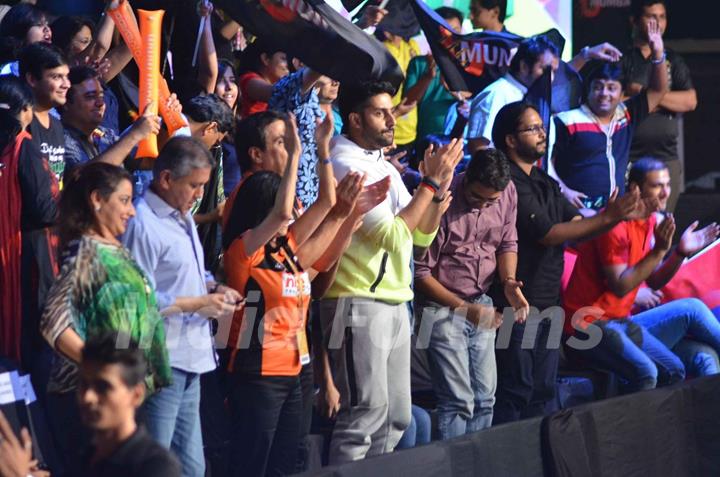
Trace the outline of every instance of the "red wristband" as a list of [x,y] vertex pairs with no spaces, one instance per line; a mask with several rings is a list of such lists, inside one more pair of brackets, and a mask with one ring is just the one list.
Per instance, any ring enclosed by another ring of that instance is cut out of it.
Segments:
[[424,187],[428,190],[434,195],[436,194],[437,190],[431,185],[425,182],[421,182],[420,185],[420,187]]

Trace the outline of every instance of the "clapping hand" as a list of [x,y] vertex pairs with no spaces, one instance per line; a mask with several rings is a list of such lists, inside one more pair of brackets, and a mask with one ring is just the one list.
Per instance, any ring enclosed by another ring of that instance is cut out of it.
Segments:
[[678,252],[683,256],[688,257],[698,252],[717,239],[720,234],[720,225],[713,223],[700,230],[696,230],[700,222],[694,221],[683,233],[678,245]]

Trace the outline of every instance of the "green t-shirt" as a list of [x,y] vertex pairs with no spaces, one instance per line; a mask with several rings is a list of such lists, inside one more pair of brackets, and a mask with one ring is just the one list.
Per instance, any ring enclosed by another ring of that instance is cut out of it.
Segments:
[[[430,134],[434,134],[438,135],[443,134],[445,117],[449,108],[455,104],[456,100],[443,85],[440,78],[439,70],[436,75],[431,81],[424,95],[418,105],[417,139],[419,140]],[[410,62],[407,71],[404,89],[406,91],[417,83],[420,78],[427,72],[428,65],[426,56],[416,56]]]

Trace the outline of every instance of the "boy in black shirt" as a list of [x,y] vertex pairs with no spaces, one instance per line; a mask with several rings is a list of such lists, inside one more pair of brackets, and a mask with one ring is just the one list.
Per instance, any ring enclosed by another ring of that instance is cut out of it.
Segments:
[[165,449],[153,440],[145,430],[136,424],[135,413],[145,397],[144,379],[147,372],[147,365],[142,351],[134,343],[122,348],[116,344],[130,342],[128,337],[110,333],[87,340],[83,350],[78,391],[78,398],[81,418],[93,435],[92,446],[87,454],[84,476],[120,477],[135,476],[171,477],[180,476],[180,466],[177,460]]
[[56,218],[56,203],[58,199],[64,161],[64,134],[61,122],[50,114],[51,109],[65,103],[67,91],[69,87],[67,62],[56,47],[42,43],[35,43],[24,47],[19,56],[20,77],[31,87],[35,103],[33,119],[28,128],[33,138],[24,144],[18,166],[22,200],[21,212],[22,250],[21,280],[23,313],[21,350],[23,367],[32,375],[35,388],[44,396],[52,354],[38,330],[39,317],[44,303],[45,296],[59,270],[58,261],[58,241],[53,229]]
[[60,121],[51,114],[51,110],[65,104],[67,92],[71,86],[68,78],[69,68],[65,59],[58,48],[44,43],[35,43],[24,48],[20,54],[19,63],[20,77],[26,81],[32,89],[35,101],[34,117],[30,127],[30,132],[44,159],[48,161],[51,170],[61,182],[64,168],[64,158],[65,144],[63,127]]

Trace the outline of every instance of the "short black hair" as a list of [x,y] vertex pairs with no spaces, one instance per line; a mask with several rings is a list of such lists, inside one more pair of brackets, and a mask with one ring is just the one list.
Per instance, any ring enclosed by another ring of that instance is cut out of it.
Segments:
[[255,113],[242,119],[236,126],[235,137],[234,141],[238,163],[241,171],[244,173],[252,168],[252,161],[249,154],[250,147],[256,147],[264,151],[266,146],[266,128],[275,121],[285,121],[287,117],[284,113],[271,110],[266,111]]
[[473,155],[469,163],[465,172],[465,177],[468,182],[477,182],[496,191],[503,191],[507,186],[510,180],[510,175],[509,162],[504,153],[498,149],[490,148],[477,150]]
[[54,20],[51,25],[52,37],[52,43],[60,48],[66,54],[68,54],[70,46],[75,36],[84,27],[89,27],[91,34],[94,38],[95,32],[95,24],[89,19],[83,17],[67,16],[62,16]]
[[494,147],[506,154],[508,153],[506,142],[506,136],[512,134],[517,131],[522,116],[529,108],[537,112],[537,108],[528,102],[518,101],[506,105],[500,109],[495,118],[492,130],[492,138]]
[[435,12],[443,19],[448,20],[454,18],[458,20],[462,24],[464,17],[461,11],[455,8],[443,6],[436,9],[435,8]]
[[488,9],[499,8],[499,14],[498,18],[501,23],[504,23],[506,16],[507,4],[507,0],[471,0],[471,4],[474,3],[479,5],[483,8]]
[[21,79],[25,79],[26,74],[30,74],[34,79],[41,79],[44,71],[68,64],[66,59],[58,47],[40,42],[25,46],[19,54],[19,71]]
[[363,81],[356,83],[341,83],[338,98],[338,103],[341,117],[344,124],[344,130],[348,127],[350,114],[360,112],[367,104],[372,97],[385,93],[393,97],[397,91],[389,82],[374,80],[372,81]]
[[652,6],[656,4],[662,4],[667,10],[667,4],[665,0],[633,0],[631,4],[631,15],[634,20],[637,21],[642,17],[645,8]]
[[[107,332],[89,336],[83,348],[81,366],[87,363],[93,363],[102,366],[119,365],[121,369],[121,379],[128,388],[132,388],[143,382],[148,372],[148,365],[143,352],[139,347],[137,343],[121,332]],[[127,347],[118,347],[117,343],[130,343]]]
[[582,71],[584,91],[584,99],[586,101],[593,81],[598,80],[610,80],[620,82],[623,88],[626,86],[626,77],[620,62],[613,62],[598,60],[592,60],[583,67]]
[[68,102],[72,102],[74,97],[73,86],[78,85],[89,79],[100,79],[98,72],[92,67],[85,65],[81,65],[70,68],[68,78],[72,86],[68,90],[66,96]]
[[178,178],[185,177],[191,173],[194,169],[209,168],[213,168],[217,165],[215,159],[206,146],[198,139],[188,136],[174,136],[163,147],[153,164],[153,176],[156,181],[159,177],[161,172],[165,170],[170,171],[172,178]]
[[520,64],[525,63],[528,67],[532,67],[546,51],[550,51],[554,56],[559,57],[558,47],[545,36],[540,35],[535,37],[529,38],[522,41],[518,47],[517,51],[511,60],[510,69],[511,73],[518,73],[520,69]]
[[667,164],[657,159],[650,157],[643,157],[632,163],[628,176],[628,185],[635,183],[641,188],[649,172],[658,171],[668,169]]
[[192,98],[183,106],[183,113],[194,121],[199,123],[208,122],[217,122],[218,132],[227,133],[233,129],[234,123],[234,116],[232,111],[228,105],[215,94],[203,94]]
[[274,205],[280,186],[282,178],[277,173],[269,171],[261,171],[253,174],[244,181],[238,190],[226,227],[223,231],[223,248],[227,250],[235,239],[239,237],[246,231],[257,227],[269,214]]

